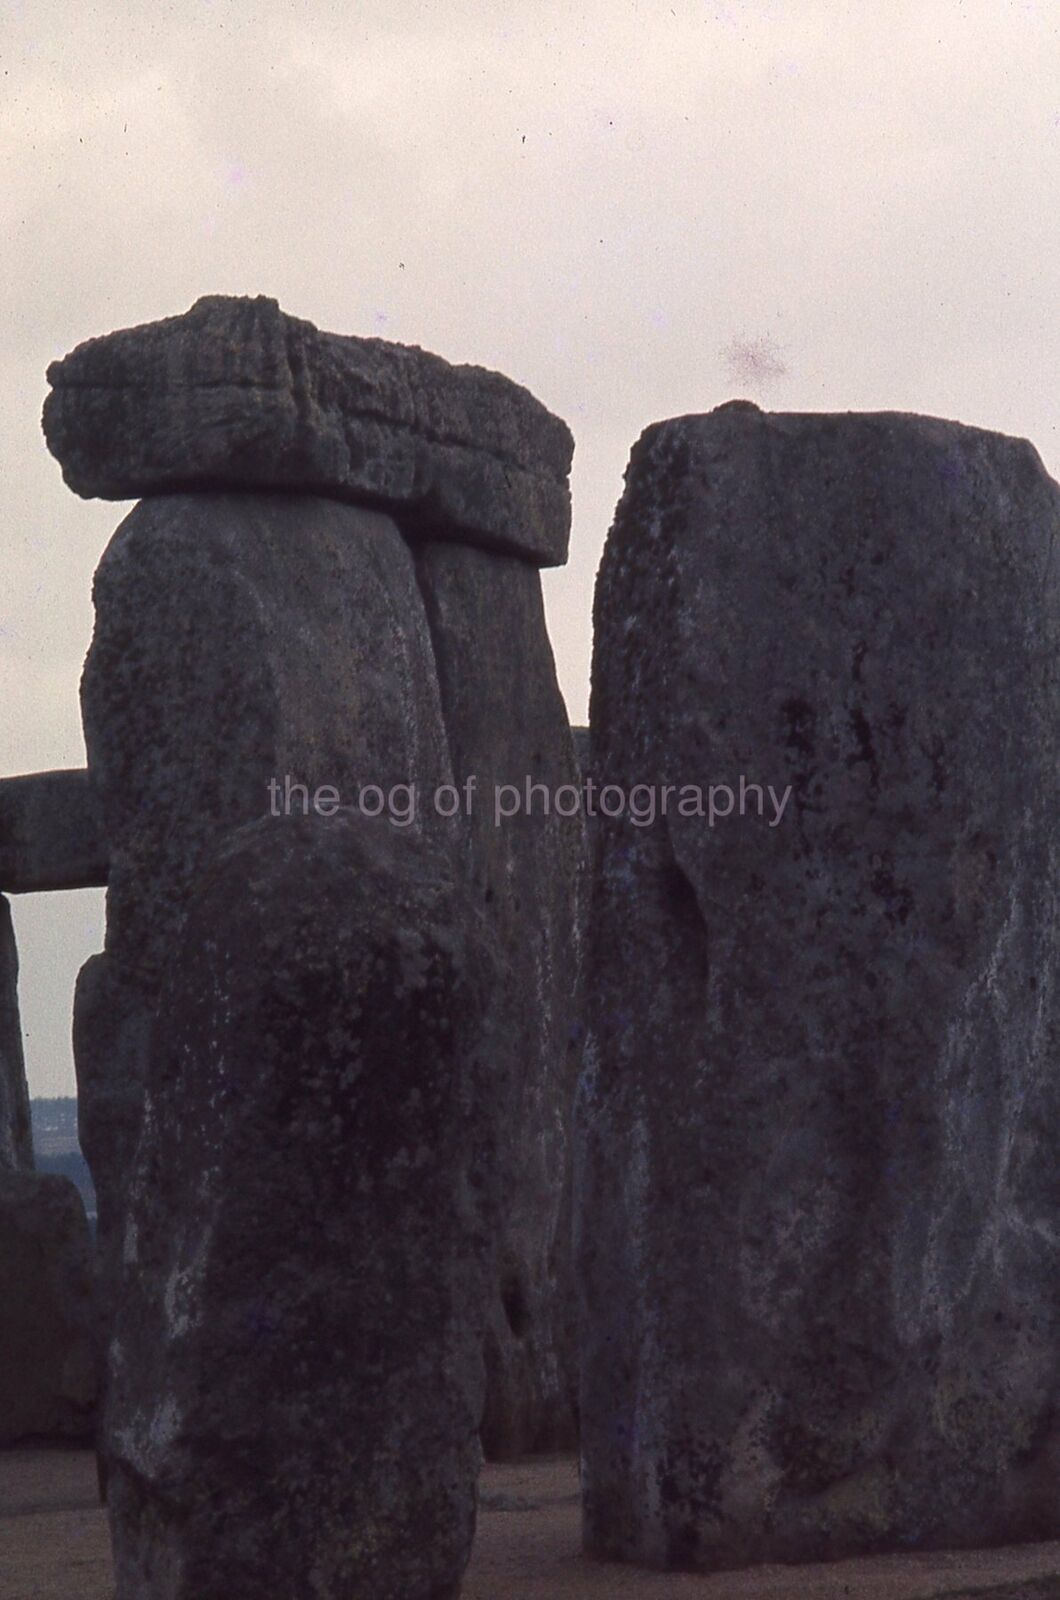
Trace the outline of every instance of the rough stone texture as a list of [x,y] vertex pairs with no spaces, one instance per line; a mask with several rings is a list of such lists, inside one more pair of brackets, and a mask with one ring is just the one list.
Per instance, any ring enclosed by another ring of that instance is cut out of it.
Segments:
[[105,1380],[105,1356],[114,1299],[115,1252],[120,1235],[126,1179],[135,1153],[142,1115],[144,1075],[151,1023],[157,1001],[157,986],[145,983],[110,957],[101,954],[89,958],[77,977],[73,1010],[73,1047],[77,1081],[78,1143],[92,1175],[97,1201],[96,1236],[101,1278],[98,1300],[97,1366],[101,1391]]
[[0,896],[0,1172],[33,1169],[33,1152],[29,1097],[25,1070],[18,993],[18,954],[8,901]]
[[[573,1437],[573,1294],[563,1201],[574,1062],[575,902],[581,845],[580,821],[521,819],[493,828],[494,781],[572,782],[570,742],[544,623],[538,573],[527,563],[452,543],[424,543],[414,557],[387,518],[320,499],[231,495],[156,498],[137,507],[115,536],[96,577],[97,625],[82,692],[90,766],[111,851],[106,954],[85,965],[74,1008],[81,1142],[97,1185],[99,1237],[109,1284],[127,1174],[138,1136],[148,1035],[160,987],[196,876],[221,834],[266,810],[268,777],[290,773],[312,786],[332,783],[349,802],[358,782],[419,784],[419,824],[458,844],[467,874],[501,945],[516,952],[518,979],[493,998],[509,1025],[498,1031],[498,1085],[520,1084],[519,1121],[508,1164],[509,1218],[488,1340],[489,1394],[483,1440],[491,1456],[560,1447]],[[480,786],[472,819],[439,820],[432,809],[435,786],[474,773]]]
[[590,957],[590,1038],[579,1103],[576,1247],[584,1286],[582,1417],[586,1546],[592,1553],[667,1567],[825,1558],[874,1549],[979,1545],[1056,1537],[1060,1524],[1057,1404],[1058,1072],[1058,493],[1029,444],[930,419],[895,415],[769,416],[741,403],[650,428],[635,448],[598,580],[592,705],[593,759],[601,782],[793,784],[790,811],[774,829],[756,815],[716,822],[674,816],[650,829],[601,820]]
[[118,1600],[228,1600],[237,1595],[357,1596],[359,1600],[439,1600],[456,1595],[473,1536],[483,1390],[483,1323],[497,1202],[497,1126],[509,1112],[497,1091],[490,996],[508,981],[466,890],[453,877],[450,851],[377,822],[343,814],[328,820],[265,819],[233,835],[196,892],[164,989],[150,1057],[143,1133],[129,1189],[122,1293],[112,1349],[106,1440]]
[[[512,987],[494,1000],[505,1011],[497,1073],[515,1083],[518,1096],[505,1163],[508,1202],[499,1280],[487,1339],[488,1398],[482,1443],[489,1459],[501,1459],[569,1446],[576,1436],[576,1367],[569,1203],[569,1125],[578,1059],[579,898],[585,869],[582,817],[557,817],[550,800],[560,786],[577,784],[578,775],[545,623],[539,574],[526,563],[453,544],[434,543],[418,550],[417,569],[433,641],[454,778],[459,787],[470,774],[478,780],[470,809],[461,806],[464,867],[496,942],[512,963]],[[549,791],[549,816],[539,795],[535,811],[495,824],[494,786],[513,783],[522,794],[527,776]]]
[[203,851],[218,833],[262,814],[269,807],[268,780],[289,774],[312,789],[333,785],[348,804],[359,783],[434,785],[450,777],[430,640],[408,547],[389,518],[320,498],[235,494],[157,497],[137,505],[113,536],[95,578],[96,627],[81,686],[88,760],[110,846],[107,953],[145,977],[157,981]]
[[90,1237],[82,1203],[75,1186],[65,1178],[20,1171],[1,1171],[0,1176],[0,1446],[33,1438],[78,1439],[90,1437],[94,1426],[95,1381],[92,1336],[92,1273]]
[[106,1315],[127,1169],[136,1143],[149,1026],[191,888],[218,838],[269,809],[268,781],[289,775],[311,788],[331,784],[348,804],[360,783],[436,785],[450,777],[431,646],[408,547],[389,518],[319,498],[231,494],[155,498],[138,505],[118,528],[99,567],[95,583],[96,627],[81,690],[88,760],[111,853],[105,954],[90,961],[81,974],[74,1012],[81,1142],[96,1185]]
[[86,769],[71,769],[0,779],[0,891],[18,893],[96,887],[106,885],[108,859],[99,824],[98,811]]
[[422,350],[377,340],[329,334],[283,313],[273,299],[213,296],[200,299],[186,314],[89,340],[47,371],[53,390],[44,408],[45,435],[69,486],[82,496],[125,499],[166,491],[227,488],[310,491],[377,506],[398,515],[409,531],[506,549],[544,566],[565,562],[571,515],[567,482],[574,445],[568,428],[523,389],[499,374],[471,366],[455,366]]

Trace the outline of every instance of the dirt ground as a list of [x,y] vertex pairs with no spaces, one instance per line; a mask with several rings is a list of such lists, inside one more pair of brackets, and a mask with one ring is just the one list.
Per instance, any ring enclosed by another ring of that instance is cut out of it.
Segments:
[[[478,1540],[464,1588],[464,1600],[944,1600],[1060,1600],[1060,1543],[988,1551],[886,1557],[810,1567],[763,1567],[739,1573],[704,1576],[662,1574],[591,1562],[580,1556],[577,1481],[574,1459],[562,1458],[485,1469]],[[28,1450],[0,1452],[0,1600],[113,1600],[106,1518],[97,1503],[94,1459],[88,1451]]]

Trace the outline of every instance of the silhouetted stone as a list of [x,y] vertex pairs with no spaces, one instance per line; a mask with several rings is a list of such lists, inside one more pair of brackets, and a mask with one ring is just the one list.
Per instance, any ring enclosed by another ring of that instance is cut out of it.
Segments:
[[25,1071],[18,992],[18,956],[9,903],[0,895],[0,1171],[31,1170],[33,1165],[33,1151],[28,1088]]
[[590,942],[590,1037],[579,1097],[577,1244],[583,1290],[582,1452],[587,1550],[664,1567],[830,1558],[862,1550],[1017,1542],[1060,1534],[1057,1413],[1060,1036],[1057,1011],[1060,497],[1028,443],[934,420],[896,415],[769,416],[739,404],[650,428],[635,448],[598,579],[591,721],[594,763],[600,783],[720,784],[793,786],[785,813],[708,819],[674,813],[650,828],[598,819],[601,854]]
[[568,480],[573,444],[569,430],[526,391],[497,372],[455,365],[414,347],[320,332],[310,323],[285,315],[273,299],[211,296],[199,300],[186,314],[89,340],[47,371],[53,390],[43,410],[46,438],[69,486],[82,496],[125,499],[161,492],[230,488],[324,493],[398,514],[408,531],[506,549],[544,566],[565,562],[570,518]]
[[67,1178],[22,1171],[0,1171],[0,1446],[30,1439],[83,1439],[91,1436],[94,1425],[95,1379],[92,1333],[92,1274],[90,1237],[83,1206],[76,1188]]
[[[157,988],[140,982],[137,974],[102,953],[89,958],[77,976],[73,1010],[73,1045],[77,1079],[78,1143],[91,1172],[97,1200],[96,1238],[104,1263],[104,1276],[109,1279],[111,1250],[121,1218],[125,1180],[135,1152],[142,1112],[143,1076]],[[100,1297],[99,1308],[105,1330],[109,1322],[111,1296],[108,1283]]]
[[508,1113],[496,1080],[490,996],[508,981],[471,900],[452,875],[450,853],[387,824],[343,814],[330,819],[267,819],[233,835],[196,892],[166,980],[150,1057],[143,1134],[129,1188],[123,1287],[112,1348],[106,1443],[118,1600],[230,1600],[234,1595],[356,1595],[359,1600],[441,1600],[456,1595],[472,1541],[484,1381],[482,1345],[498,1199],[497,1128]]
[[[516,1112],[506,1127],[510,1142],[505,1161],[507,1208],[497,1289],[487,1342],[488,1396],[482,1441],[488,1458],[499,1459],[570,1446],[576,1437],[576,1362],[568,1196],[570,1114],[577,1068],[577,983],[580,963],[579,902],[584,866],[584,838],[581,814],[556,815],[555,792],[579,781],[545,623],[539,574],[526,563],[454,544],[431,543],[418,551],[417,572],[431,629],[455,783],[461,788],[462,845],[466,872],[496,942],[511,964],[510,988],[493,996],[500,1013],[497,1079],[516,1085]],[[535,808],[496,823],[495,786],[510,785],[524,798],[527,778],[539,786]],[[476,780],[469,809],[462,786],[469,776]]]
[[95,887],[106,885],[108,857],[100,829],[95,799],[86,769],[69,769],[0,779],[0,891],[19,893]]

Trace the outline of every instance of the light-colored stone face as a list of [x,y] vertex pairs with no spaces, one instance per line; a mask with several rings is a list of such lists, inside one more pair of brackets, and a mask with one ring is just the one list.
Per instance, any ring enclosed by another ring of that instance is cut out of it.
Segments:
[[[591,719],[596,782],[672,785],[669,813],[649,827],[599,820],[600,873],[590,947],[590,1047],[580,1095],[578,1212],[584,1323],[582,1414],[588,1544],[595,1552],[666,1566],[832,1557],[856,1549],[1056,1537],[1049,1394],[1055,1378],[1058,1196],[1049,1130],[1057,1124],[1058,779],[1060,583],[1058,492],[1028,444],[928,419],[898,416],[767,416],[742,403],[651,428],[637,446],[599,576]],[[711,817],[674,804],[683,786],[730,786],[731,814]],[[769,794],[790,794],[779,820]]]

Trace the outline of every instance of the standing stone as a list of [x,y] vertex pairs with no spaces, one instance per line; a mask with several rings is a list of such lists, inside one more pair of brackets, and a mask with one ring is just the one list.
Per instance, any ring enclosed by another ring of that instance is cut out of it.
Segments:
[[75,1186],[66,1178],[35,1174],[28,1088],[25,1074],[17,984],[18,958],[8,901],[0,895],[0,1447],[28,1439],[69,1439],[90,1437],[94,1424],[93,1292],[90,1236],[82,1202]]
[[138,505],[113,536],[95,578],[96,627],[81,689],[89,765],[110,849],[107,954],[152,979],[159,978],[205,844],[270,808],[269,780],[291,777],[311,791],[331,784],[348,803],[354,785],[442,782],[449,773],[431,646],[408,547],[389,518],[317,497],[223,494],[157,497]]
[[25,1070],[18,993],[18,956],[9,903],[0,895],[0,1171],[33,1170],[33,1156],[29,1096]]
[[[328,785],[348,804],[361,784],[417,784],[430,791],[450,775],[431,646],[408,547],[388,517],[314,497],[220,494],[144,500],[120,525],[104,556],[95,581],[96,627],[81,688],[89,768],[110,853],[106,950],[81,972],[74,1015],[82,1145],[95,1180],[105,1283],[109,1285],[126,1180],[139,1127],[148,1036],[173,944],[181,928],[189,894],[212,848],[231,830],[284,803],[287,778],[307,786],[309,797]],[[290,791],[297,810],[304,791]]]
[[[570,431],[524,390],[494,372],[451,365],[423,351],[324,333],[281,312],[275,301],[207,297],[182,316],[87,342],[50,369],[44,432],[70,486],[83,495],[148,497],[119,529],[96,578],[97,628],[82,690],[90,777],[109,883],[107,950],[81,973],[74,1021],[85,1150],[97,1180],[105,1281],[113,1281],[126,1178],[138,1137],[150,1028],[187,907],[205,863],[227,833],[264,811],[268,778],[334,786],[348,804],[360,783],[414,787],[423,800],[477,763],[487,809],[495,776],[555,783],[572,775],[570,748],[543,622],[537,567],[564,561],[569,531]],[[575,891],[580,865],[580,824],[569,817],[494,840],[491,821],[434,818],[414,823],[451,849],[497,940],[518,948],[518,972],[491,997],[497,1018],[494,1102],[503,1103],[517,1084],[525,1147],[508,1121],[510,1194],[488,1339],[487,1446],[500,1455],[572,1439],[573,1287],[564,1211],[570,1204],[566,1125],[574,1072]]]
[[[546,628],[539,573],[522,561],[440,541],[420,546],[416,564],[434,647],[453,772],[458,788],[472,775],[477,785],[461,811],[464,869],[497,945],[510,960],[512,983],[494,1002],[505,1011],[496,1069],[500,1080],[515,1083],[517,1098],[505,1163],[508,1207],[487,1343],[488,1397],[482,1435],[487,1458],[500,1459],[569,1447],[576,1439],[576,1340],[569,1204],[569,1129],[577,1066],[578,975],[580,966],[579,903],[584,874],[584,834],[577,802],[578,773]],[[519,812],[498,821],[495,800],[500,785],[511,786],[501,799],[506,812],[520,798]],[[537,786],[526,811],[527,780]]]
[[379,821],[343,813],[331,819],[266,819],[232,835],[200,881],[169,963],[147,1069],[144,1129],[129,1187],[122,1288],[112,1350],[106,1433],[118,1600],[225,1600],[244,1595],[306,1595],[363,1600],[447,1600],[456,1596],[473,1538],[483,1387],[483,1320],[497,1219],[498,1128],[511,1111],[497,1094],[491,994],[508,980],[473,903],[453,875],[449,852]]
[[[861,1551],[1051,1539],[1060,1533],[1057,1407],[1060,1063],[1058,1012],[1060,495],[1029,444],[949,423],[901,415],[772,416],[743,402],[650,428],[635,448],[598,580],[591,722],[599,782],[731,786],[731,816],[680,814],[681,787],[653,827],[602,818],[590,949],[590,1043],[579,1103],[577,1242],[583,1289],[582,1411],[586,1548],[596,1555],[672,1567],[833,1558]],[[750,784],[793,791],[779,822],[773,800]]]
[[83,1440],[92,1437],[95,1421],[96,1384],[93,1342],[93,1278],[91,1242],[83,1204],[75,1186],[66,1178],[17,1170],[0,1171],[0,1447],[30,1440]]

